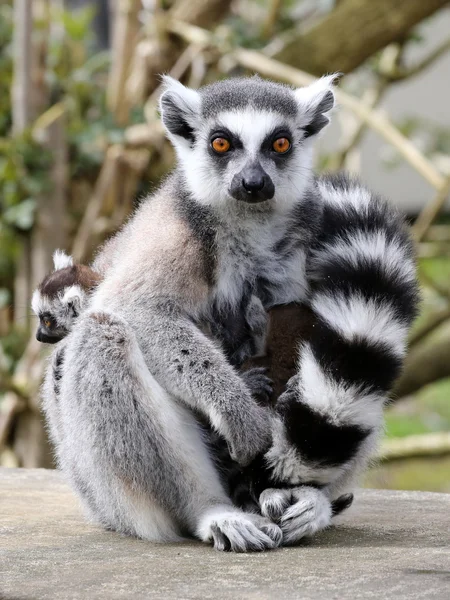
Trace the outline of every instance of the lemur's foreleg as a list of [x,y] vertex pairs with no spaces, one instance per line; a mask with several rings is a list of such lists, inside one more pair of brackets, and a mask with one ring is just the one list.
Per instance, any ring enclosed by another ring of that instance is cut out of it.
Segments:
[[206,417],[207,421],[227,440],[232,457],[244,466],[259,452],[269,446],[271,438],[270,415],[269,411],[256,403],[252,397],[250,388],[229,363],[221,349],[211,340],[173,303],[148,301],[145,306],[133,306],[128,314],[126,306],[121,309],[121,316],[129,323],[133,323],[133,327],[147,367],[158,382],[166,391],[195,411]]
[[[51,412],[47,404],[47,415],[54,429],[60,464],[83,500],[91,516],[108,528],[154,541],[175,540],[186,534],[194,535],[205,541],[212,541],[216,548],[238,551],[259,550],[275,547],[281,540],[281,532],[277,526],[259,515],[248,515],[233,507],[223,488],[203,431],[192,413],[159,385],[148,369],[138,343],[131,329],[122,319],[105,312],[89,312],[81,317],[70,338],[64,359],[70,367],[66,369],[59,392],[60,413]],[[61,437],[57,432],[60,428],[65,432]]]
[[418,296],[412,244],[402,221],[386,203],[355,183],[341,184],[325,180],[319,185],[325,201],[322,236],[313,251],[309,265],[311,290],[310,301],[314,322],[308,337],[301,346],[297,374],[290,382],[285,393],[279,398],[277,408],[279,419],[275,426],[274,445],[266,456],[275,481],[306,484],[297,490],[267,490],[261,497],[262,512],[268,516],[276,516],[282,527],[285,540],[294,542],[305,534],[311,534],[329,524],[332,514],[331,502],[341,494],[351,492],[357,477],[366,467],[376,448],[383,426],[383,407],[394,382],[400,371],[405,352],[408,329],[416,313]]

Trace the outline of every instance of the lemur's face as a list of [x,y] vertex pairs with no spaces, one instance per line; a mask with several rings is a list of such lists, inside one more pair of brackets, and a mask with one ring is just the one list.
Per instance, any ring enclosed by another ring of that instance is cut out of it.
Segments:
[[54,255],[54,262],[55,270],[45,277],[33,294],[32,301],[32,308],[39,320],[36,336],[37,340],[44,343],[54,344],[64,338],[72,328],[77,318],[87,302],[87,290],[94,286],[98,280],[98,276],[87,267],[80,265],[74,265],[71,257],[60,251],[56,251]]
[[33,303],[39,306],[37,315],[39,319],[39,323],[36,332],[36,338],[39,342],[52,344],[56,343],[65,337],[68,333],[68,328],[58,322],[59,313],[61,312],[61,305],[55,306],[55,304],[59,304],[58,301],[53,301],[38,294],[37,293]]
[[41,342],[52,344],[56,343],[62,339],[68,334],[84,306],[86,294],[82,288],[78,285],[65,285],[61,277],[61,271],[56,271],[47,277],[38,289],[34,292],[32,300],[32,308],[39,320],[38,327],[36,333],[36,339]]
[[198,201],[211,205],[225,205],[235,201],[261,207],[290,206],[301,198],[304,188],[311,181],[312,139],[330,121],[326,115],[334,103],[330,77],[320,80],[311,86],[294,91],[289,87],[255,78],[226,80],[206,87],[197,92],[186,88],[176,81],[166,78],[166,90],[161,98],[162,119],[176,150],[190,190]]

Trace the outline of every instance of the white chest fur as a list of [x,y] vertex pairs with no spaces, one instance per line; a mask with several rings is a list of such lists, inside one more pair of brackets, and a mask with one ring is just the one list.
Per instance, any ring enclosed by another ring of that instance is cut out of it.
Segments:
[[230,308],[238,306],[246,287],[255,288],[258,280],[263,279],[270,292],[269,305],[281,304],[304,299],[307,288],[305,272],[306,258],[305,248],[301,246],[294,247],[291,251],[283,253],[276,249],[289,233],[289,222],[281,216],[266,218],[242,220],[239,224],[225,224],[218,230],[217,237],[218,259],[215,288],[213,298],[217,305]]

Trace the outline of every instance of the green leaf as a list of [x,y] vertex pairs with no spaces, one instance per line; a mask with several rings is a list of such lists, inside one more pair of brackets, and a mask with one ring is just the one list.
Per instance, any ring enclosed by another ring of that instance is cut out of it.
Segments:
[[84,40],[90,32],[90,26],[97,10],[92,6],[87,6],[78,10],[69,12],[70,11],[64,11],[62,15],[62,22],[67,33],[73,40],[80,41]]
[[31,229],[34,222],[34,218],[36,206],[36,200],[29,198],[14,206],[12,206],[5,211],[3,216],[5,223],[12,225],[24,231]]

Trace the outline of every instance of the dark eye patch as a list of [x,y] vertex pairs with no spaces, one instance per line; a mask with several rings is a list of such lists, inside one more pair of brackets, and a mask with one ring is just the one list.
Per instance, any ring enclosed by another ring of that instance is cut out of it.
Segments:
[[[292,131],[286,126],[276,128],[265,137],[261,145],[261,152],[268,158],[274,161],[275,164],[281,169],[289,164],[289,157],[292,156],[294,148],[293,137]],[[290,141],[291,145],[288,151],[284,153],[277,153],[273,148],[274,141],[281,138],[285,138]]]
[[57,326],[56,325],[56,321],[53,316],[48,313],[44,313],[40,315],[40,321],[42,325],[48,329],[52,329]]
[[[217,126],[217,128],[213,128],[210,132],[208,137],[209,141],[209,150],[212,155],[217,156],[221,159],[227,155],[229,156],[230,151],[243,149],[243,144],[240,138],[224,127]],[[218,138],[224,138],[228,140],[231,145],[229,151],[226,153],[219,155],[212,149],[211,145],[213,141]]]
[[[291,143],[292,148],[292,142],[293,136],[291,130],[287,127],[280,127],[275,129],[266,136],[263,141],[261,145],[261,150],[264,152],[272,152],[276,154],[273,150],[273,142],[280,138],[287,138]],[[284,156],[289,153],[288,151]]]

